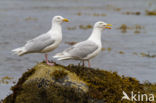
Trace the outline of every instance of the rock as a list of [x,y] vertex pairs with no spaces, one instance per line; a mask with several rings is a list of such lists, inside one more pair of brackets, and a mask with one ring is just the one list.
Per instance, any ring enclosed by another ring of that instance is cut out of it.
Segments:
[[[120,76],[115,72],[110,72],[102,70],[90,68],[79,66],[69,65],[68,67],[56,64],[56,66],[48,66],[48,65],[44,63],[40,63],[36,65],[36,66],[24,73],[22,77],[21,77],[16,85],[12,87],[13,94],[10,95],[6,97],[3,101],[3,103],[105,103],[103,102],[110,103],[114,103],[121,102],[121,99],[123,95],[122,92],[125,91],[126,93],[130,93],[132,91],[136,92],[140,91],[140,93],[144,93],[146,92],[144,89],[143,85],[138,82],[135,78]],[[126,102],[128,101],[126,100],[122,100]]]

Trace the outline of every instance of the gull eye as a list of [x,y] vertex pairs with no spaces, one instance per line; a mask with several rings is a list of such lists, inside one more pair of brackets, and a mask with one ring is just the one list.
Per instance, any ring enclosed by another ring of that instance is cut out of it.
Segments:
[[62,19],[59,17],[57,17],[57,19]]

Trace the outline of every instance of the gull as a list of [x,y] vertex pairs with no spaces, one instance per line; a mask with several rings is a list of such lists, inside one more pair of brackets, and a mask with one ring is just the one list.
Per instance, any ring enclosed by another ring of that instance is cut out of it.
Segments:
[[100,21],[99,21],[94,24],[93,30],[89,38],[86,40],[78,43],[69,48],[66,49],[62,52],[58,53],[53,56],[53,58],[57,58],[57,60],[67,60],[71,59],[75,60],[79,60],[83,62],[83,66],[84,65],[84,61],[88,61],[88,67],[91,67],[90,61],[89,60],[96,56],[101,50],[102,46],[101,39],[101,34],[104,29],[111,29],[110,25],[111,26],[113,25],[109,24],[108,24],[104,22]]
[[40,35],[31,40],[27,41],[25,45],[22,47],[17,48],[11,51],[13,52],[13,53],[18,55],[21,56],[25,54],[34,53],[45,53],[45,59],[47,64],[50,65],[54,65],[54,63],[50,63],[48,60],[48,55],[47,53],[57,48],[61,42],[62,40],[62,29],[61,24],[64,22],[68,22],[68,19],[64,18],[61,16],[54,16],[52,20],[52,26],[50,30],[46,33]]

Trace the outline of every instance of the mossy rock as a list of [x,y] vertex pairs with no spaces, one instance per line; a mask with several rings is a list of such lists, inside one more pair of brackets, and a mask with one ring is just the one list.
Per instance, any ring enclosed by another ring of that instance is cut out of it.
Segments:
[[[128,77],[120,76],[115,72],[110,72],[102,70],[90,68],[79,66],[70,65],[66,67],[61,65],[56,64],[56,66],[48,66],[48,65],[44,63],[40,63],[36,65],[36,66],[24,73],[22,77],[21,77],[16,85],[12,87],[13,94],[10,95],[3,100],[3,103],[122,103],[127,103],[130,101],[126,100],[121,101],[122,96],[123,96],[122,92],[124,91],[127,93],[131,93],[131,91],[137,92],[140,91],[140,93],[146,93],[148,89],[144,89],[145,87],[143,84],[139,83],[139,81],[134,78]],[[147,88],[149,84],[146,83]],[[156,88],[155,86],[152,88]]]

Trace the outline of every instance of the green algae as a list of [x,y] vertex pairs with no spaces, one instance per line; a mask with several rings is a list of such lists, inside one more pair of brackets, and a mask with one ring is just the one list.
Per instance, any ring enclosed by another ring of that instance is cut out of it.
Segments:
[[12,94],[5,98],[3,102],[6,103],[105,103],[103,102],[110,103],[132,103],[126,100],[121,101],[122,95],[123,97],[122,91],[124,91],[130,95],[131,91],[143,93],[151,93],[151,91],[156,94],[156,91],[152,91],[156,89],[156,85],[155,85],[148,83],[142,84],[137,80],[136,79],[131,77],[119,76],[116,72],[112,72],[98,69],[79,66],[70,65],[66,67],[66,66],[61,65],[57,64],[53,67],[49,66],[44,63],[38,63],[34,68],[30,69],[21,77],[16,85],[12,87],[13,94]]

